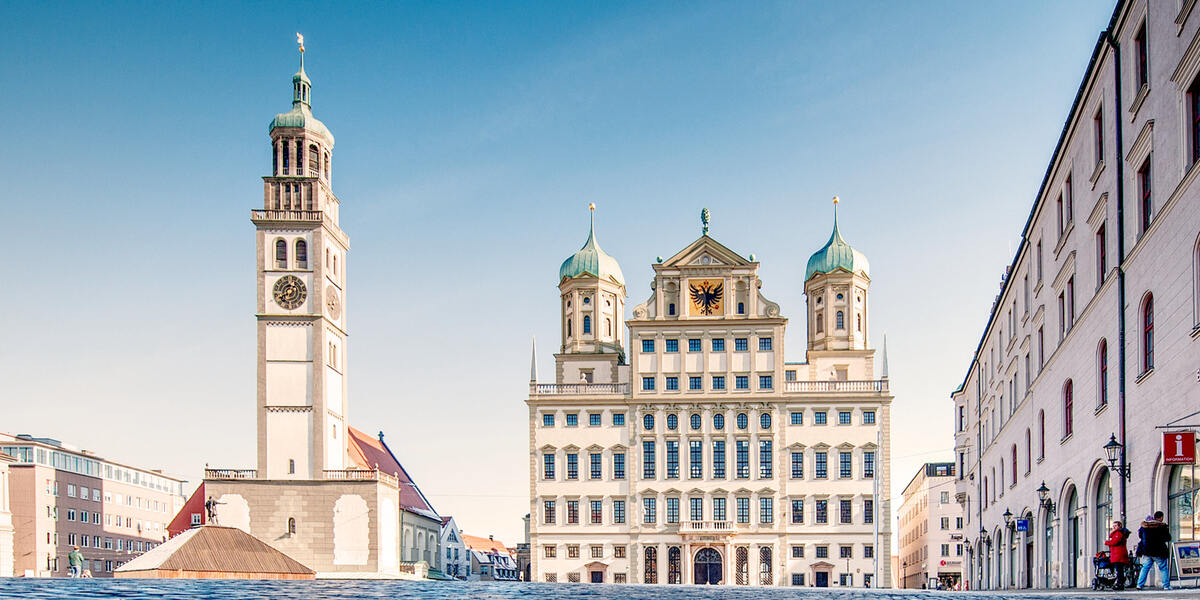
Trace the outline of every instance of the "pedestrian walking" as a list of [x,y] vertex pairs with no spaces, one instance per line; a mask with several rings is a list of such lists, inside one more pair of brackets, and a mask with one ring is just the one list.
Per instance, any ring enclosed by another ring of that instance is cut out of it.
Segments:
[[1143,522],[1139,530],[1138,555],[1143,561],[1137,583],[1137,588],[1142,591],[1151,571],[1156,565],[1160,574],[1164,590],[1170,590],[1170,576],[1168,568],[1169,543],[1172,539],[1167,525],[1163,520],[1164,515],[1163,511],[1157,511]]
[[1121,521],[1114,521],[1112,529],[1108,538],[1104,543],[1110,548],[1110,564],[1114,567],[1116,574],[1115,590],[1123,590],[1125,586],[1126,567],[1129,563],[1129,556],[1126,544],[1130,531],[1126,529]]
[[72,550],[68,555],[68,559],[69,569],[68,573],[70,578],[79,578],[82,574],[82,569],[84,561],[83,556],[80,551],[78,546],[73,546]]

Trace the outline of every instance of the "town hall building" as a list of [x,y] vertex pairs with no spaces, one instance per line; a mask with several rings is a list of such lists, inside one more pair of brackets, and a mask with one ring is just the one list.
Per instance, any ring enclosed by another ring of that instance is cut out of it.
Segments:
[[870,273],[867,258],[844,241],[835,222],[829,241],[809,259],[805,269],[807,344],[803,362],[786,362],[783,348],[787,323],[779,305],[764,294],[754,255],[746,258],[708,235],[708,210],[704,210],[702,235],[671,257],[653,264],[652,294],[625,319],[626,284],[619,263],[599,247],[593,220],[585,245],[562,263],[559,274],[561,344],[555,356],[554,383],[540,383],[533,365],[528,399],[530,438],[531,579],[535,581],[757,586],[890,587],[890,401],[885,357],[876,376],[875,350],[868,343]]

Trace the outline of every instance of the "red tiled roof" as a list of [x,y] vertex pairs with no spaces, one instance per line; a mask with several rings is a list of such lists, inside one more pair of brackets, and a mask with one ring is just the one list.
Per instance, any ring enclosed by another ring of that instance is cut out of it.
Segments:
[[489,552],[494,552],[505,555],[510,555],[509,551],[503,543],[497,540],[464,534],[462,534],[462,539],[467,548],[474,551]]
[[377,438],[368,435],[352,427],[348,427],[349,436],[348,453],[351,460],[360,467],[368,469],[378,469],[382,472],[395,476],[399,482],[399,503],[401,507],[431,518],[440,519],[436,512],[385,444]]

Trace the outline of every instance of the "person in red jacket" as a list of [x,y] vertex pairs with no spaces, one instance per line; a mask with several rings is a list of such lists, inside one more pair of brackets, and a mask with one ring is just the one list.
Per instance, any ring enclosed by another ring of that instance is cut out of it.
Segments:
[[1116,589],[1120,590],[1124,589],[1125,577],[1125,568],[1129,561],[1129,556],[1126,544],[1130,531],[1124,528],[1122,521],[1114,521],[1112,529],[1108,538],[1105,543],[1110,549],[1110,562],[1115,569],[1117,578]]

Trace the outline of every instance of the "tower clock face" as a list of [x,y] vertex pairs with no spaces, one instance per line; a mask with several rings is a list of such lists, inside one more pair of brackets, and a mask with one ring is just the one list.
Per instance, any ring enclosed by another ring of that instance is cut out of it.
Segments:
[[331,285],[326,288],[325,300],[328,312],[333,319],[337,319],[340,317],[341,309],[339,296],[335,288]]
[[277,280],[273,287],[273,296],[276,303],[283,308],[288,309],[295,309],[303,303],[306,297],[307,293],[306,289],[302,281],[298,277],[291,275],[287,275]]

